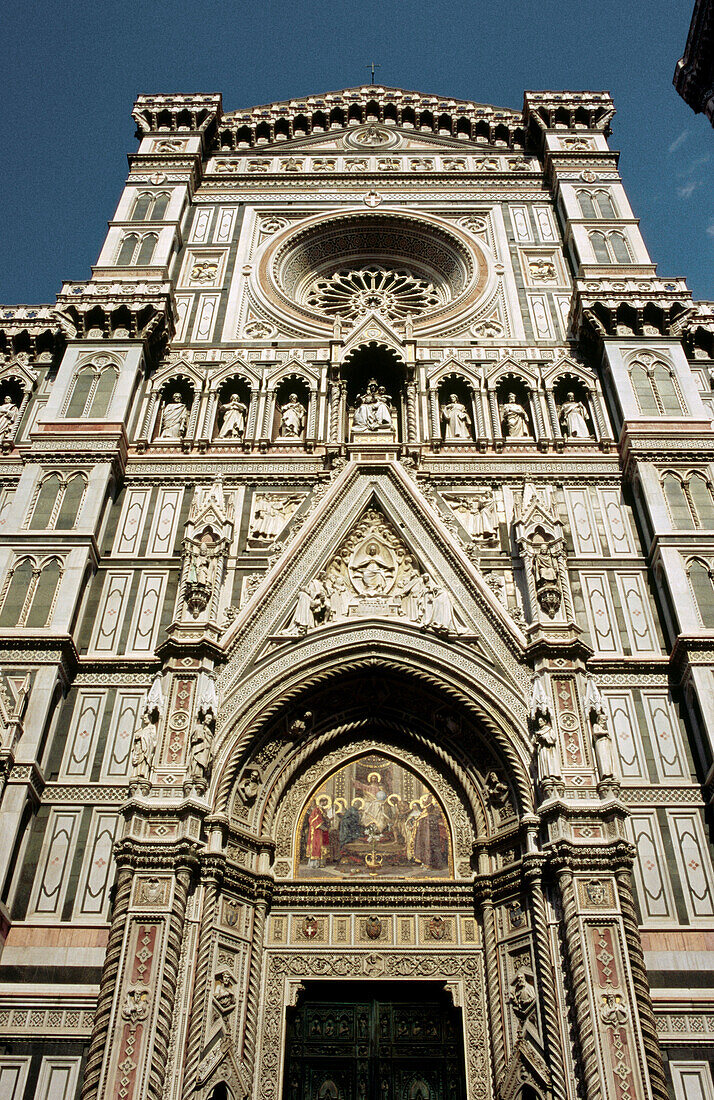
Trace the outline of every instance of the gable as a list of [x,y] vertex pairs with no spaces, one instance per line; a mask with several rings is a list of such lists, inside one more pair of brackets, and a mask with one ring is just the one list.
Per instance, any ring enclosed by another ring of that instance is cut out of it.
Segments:
[[[229,661],[221,677],[225,691],[268,653],[288,649],[301,633],[330,628],[344,632],[367,623],[390,622],[418,636],[420,631],[438,638],[445,647],[466,645],[514,685],[521,685],[526,638],[414,482],[397,462],[351,463],[339,474],[294,539],[290,540],[221,641]],[[320,586],[323,574],[330,577],[330,590],[339,578],[344,586],[347,605],[340,616],[318,615],[315,622],[296,615],[299,600],[323,602]],[[421,573],[427,573],[432,592],[442,592],[442,609],[449,602],[453,611],[453,626],[445,625],[438,615],[429,622],[420,621],[414,613],[420,590],[404,591]],[[363,577],[371,562],[372,577],[382,570],[389,583],[379,591]],[[366,552],[370,537],[377,542],[377,553]]]

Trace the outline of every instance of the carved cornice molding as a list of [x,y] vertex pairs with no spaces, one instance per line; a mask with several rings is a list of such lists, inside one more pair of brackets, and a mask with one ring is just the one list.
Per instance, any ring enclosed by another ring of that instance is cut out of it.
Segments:
[[220,94],[181,94],[176,93],[167,95],[153,94],[140,94],[137,98],[131,115],[137,123],[137,136],[141,137],[150,133],[169,133],[182,132],[205,133],[212,123],[220,119],[222,112],[222,98]]
[[634,278],[625,272],[605,278],[600,275],[596,278],[576,277],[570,316],[570,326],[578,338],[598,339],[619,336],[624,338],[668,336],[680,339],[688,315],[694,310],[691,294],[683,278],[664,280],[648,274]]
[[88,281],[79,283],[64,283],[57,299],[57,307],[53,312],[68,339],[112,339],[118,341],[143,340],[151,347],[161,350],[173,335],[176,312],[171,282],[110,282]]

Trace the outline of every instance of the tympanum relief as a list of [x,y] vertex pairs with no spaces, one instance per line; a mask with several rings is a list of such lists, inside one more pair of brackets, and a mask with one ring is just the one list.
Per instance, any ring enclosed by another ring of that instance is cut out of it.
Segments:
[[445,635],[463,632],[458,610],[446,585],[422,569],[412,554],[393,531],[380,512],[370,509],[365,514],[327,567],[299,589],[296,607],[287,629],[287,634],[304,633],[331,622],[358,616],[404,618],[426,630]]
[[431,791],[418,776],[394,761],[375,752],[345,766],[320,785],[303,810],[298,827],[296,849],[296,875],[300,878],[332,878],[397,877],[401,878],[450,877],[451,853],[449,829],[444,812]]

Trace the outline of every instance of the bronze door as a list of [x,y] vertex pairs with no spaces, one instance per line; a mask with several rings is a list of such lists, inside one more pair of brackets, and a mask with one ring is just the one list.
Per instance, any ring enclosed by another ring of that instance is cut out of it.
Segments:
[[283,1100],[465,1100],[460,1012],[454,1009],[444,991],[418,983],[350,990],[345,983],[337,983],[334,992],[324,986],[309,988],[297,1007],[288,1011],[286,1058]]

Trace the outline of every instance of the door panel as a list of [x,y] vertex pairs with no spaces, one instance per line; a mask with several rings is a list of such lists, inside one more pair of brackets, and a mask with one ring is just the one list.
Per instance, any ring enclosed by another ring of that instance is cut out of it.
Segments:
[[367,998],[360,989],[359,1000],[332,1000],[329,991],[322,997],[308,991],[303,1001],[288,1014],[284,1100],[465,1100],[460,1014],[440,991],[430,990],[430,999],[426,1000],[422,992],[403,987],[397,990],[385,989]]

